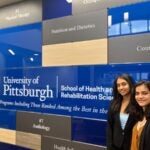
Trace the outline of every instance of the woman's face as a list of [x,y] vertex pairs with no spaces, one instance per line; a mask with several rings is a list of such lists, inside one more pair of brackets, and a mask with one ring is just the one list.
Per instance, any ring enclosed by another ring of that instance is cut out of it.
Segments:
[[129,94],[130,92],[130,87],[127,81],[121,78],[118,78],[117,81],[117,89],[119,93],[123,96],[125,96]]
[[150,104],[150,90],[143,84],[144,85],[137,86],[135,90],[135,98],[137,102],[139,105],[140,106],[144,108],[145,107],[149,104]]

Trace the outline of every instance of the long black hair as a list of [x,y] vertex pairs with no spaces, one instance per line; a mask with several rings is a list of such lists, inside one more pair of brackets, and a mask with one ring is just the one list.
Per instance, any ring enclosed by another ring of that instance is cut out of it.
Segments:
[[[122,96],[118,91],[117,85],[117,81],[120,77],[120,79],[124,79],[129,85],[130,91],[129,91],[131,94],[132,96],[133,90],[133,89],[135,82],[132,77],[128,74],[125,73],[120,75],[114,80],[113,89],[113,98],[111,108],[113,111],[120,111],[120,109],[123,97]],[[131,102],[130,100],[129,104],[125,110],[125,112],[129,113],[128,112],[131,104]],[[132,97],[133,96],[129,97],[132,98]]]
[[144,116],[145,116],[147,120],[150,120],[150,104],[147,106],[146,107],[145,111],[143,111],[142,107],[140,107],[136,101],[135,96],[136,88],[142,85],[146,86],[146,89],[147,87],[150,92],[150,81],[143,81],[145,80],[141,81],[135,84],[134,91],[134,95],[133,93],[134,97],[132,100],[132,104],[133,102],[134,109],[130,110],[135,113],[136,116],[138,116],[138,120],[142,120]]

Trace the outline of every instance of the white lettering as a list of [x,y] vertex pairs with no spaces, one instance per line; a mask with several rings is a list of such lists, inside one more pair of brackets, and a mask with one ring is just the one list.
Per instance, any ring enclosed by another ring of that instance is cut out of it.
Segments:
[[11,16],[7,16],[5,19],[9,21],[10,21],[22,18],[26,18],[30,16],[30,13],[29,12],[21,13],[19,8],[17,9],[16,9],[14,13],[13,12]]
[[49,84],[48,86],[47,84],[45,89],[32,89],[28,87],[28,89],[26,85],[22,85],[22,88],[13,87],[12,85],[4,84],[3,87],[4,87],[3,94],[5,96],[17,96],[32,97],[39,97],[40,101],[44,101],[48,98],[53,98],[54,96],[53,91],[54,90],[50,89]]
[[96,3],[102,0],[83,0],[83,4],[87,4]]
[[140,52],[150,52],[150,46],[146,47],[142,46],[137,46],[137,51]]

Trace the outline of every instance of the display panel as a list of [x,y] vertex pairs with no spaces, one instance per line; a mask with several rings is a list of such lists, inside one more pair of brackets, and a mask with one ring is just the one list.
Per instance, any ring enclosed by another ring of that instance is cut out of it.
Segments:
[[108,65],[78,66],[58,67],[32,68],[0,70],[0,89],[1,87],[0,96],[1,98],[0,103],[0,107],[2,108],[20,110],[39,112],[45,113],[58,114],[73,116],[86,117],[90,118],[105,119],[107,118],[107,111],[109,106],[112,99],[112,87],[114,79],[119,74],[124,73],[128,73],[134,77],[136,81],[143,79],[150,80],[149,64],[122,64],[118,65]]

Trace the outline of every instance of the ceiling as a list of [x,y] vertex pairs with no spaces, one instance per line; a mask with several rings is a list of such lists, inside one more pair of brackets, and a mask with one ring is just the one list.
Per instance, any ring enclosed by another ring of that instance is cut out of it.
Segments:
[[0,0],[0,7],[1,7],[11,4],[22,1],[24,0]]

